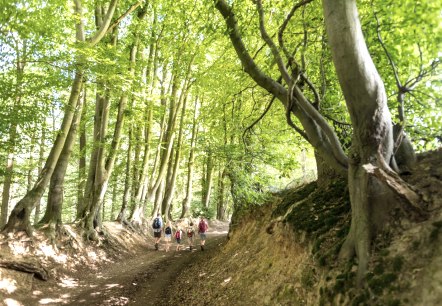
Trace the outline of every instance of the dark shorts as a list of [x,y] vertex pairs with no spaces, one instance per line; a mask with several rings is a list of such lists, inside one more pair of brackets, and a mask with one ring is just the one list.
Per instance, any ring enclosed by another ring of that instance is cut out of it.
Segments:
[[181,239],[177,238],[176,239],[177,244],[181,244]]
[[154,232],[154,237],[156,238],[160,238],[161,236],[161,231],[157,232]]

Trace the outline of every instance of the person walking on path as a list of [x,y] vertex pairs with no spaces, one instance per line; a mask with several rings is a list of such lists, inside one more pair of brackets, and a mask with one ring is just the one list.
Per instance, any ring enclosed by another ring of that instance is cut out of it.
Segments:
[[169,251],[172,235],[172,229],[170,221],[169,220],[166,224],[165,231],[164,229],[165,237],[166,246],[165,249],[167,253]]
[[205,221],[204,216],[201,216],[200,219],[198,226],[198,232],[200,236],[201,242],[201,250],[204,251],[205,242],[206,238],[206,233],[208,229],[208,223]]
[[177,244],[176,249],[176,251],[179,251],[181,249],[181,245],[182,231],[180,227],[178,227],[177,231],[175,233],[175,239]]
[[153,221],[152,225],[155,241],[155,250],[159,250],[159,243],[161,239],[161,235],[163,226],[163,222],[160,213],[158,213],[156,218]]
[[195,231],[193,226],[194,226],[193,222],[190,222],[190,223],[186,230],[188,239],[189,247],[190,251],[192,251],[194,242]]

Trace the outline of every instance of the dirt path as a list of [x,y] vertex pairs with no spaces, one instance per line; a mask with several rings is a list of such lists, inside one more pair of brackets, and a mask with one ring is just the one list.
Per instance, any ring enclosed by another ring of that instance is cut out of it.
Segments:
[[174,242],[169,252],[165,252],[163,243],[160,247],[160,251],[156,251],[151,248],[135,257],[123,262],[110,264],[99,272],[87,271],[81,271],[76,279],[71,279],[58,287],[44,293],[31,305],[150,305],[167,305],[168,295],[174,294],[173,285],[175,278],[183,270],[190,266],[197,265],[213,253],[217,252],[218,248],[225,240],[226,233],[213,233],[208,235],[205,252],[198,248],[192,251],[188,249],[176,252]]

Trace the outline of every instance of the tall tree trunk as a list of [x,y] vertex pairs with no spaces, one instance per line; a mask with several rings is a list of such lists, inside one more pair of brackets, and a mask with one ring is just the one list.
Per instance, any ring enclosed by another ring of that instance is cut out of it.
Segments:
[[[115,207],[117,202],[118,186],[118,180],[116,176],[113,176],[112,185],[112,200],[111,211],[111,215],[110,220],[115,220],[114,211],[115,213]],[[118,219],[118,216],[117,217]]]
[[209,148],[206,165],[206,170],[203,189],[203,196],[202,203],[204,208],[207,209],[209,208],[209,205],[212,187],[213,181],[212,176],[213,178],[213,167],[214,169],[212,152]]
[[396,201],[391,190],[382,182],[368,173],[366,169],[367,165],[381,168],[385,161],[389,163],[392,159],[393,151],[393,136],[391,118],[387,103],[387,99],[383,83],[376,69],[366,46],[362,32],[355,0],[323,0],[325,21],[334,63],[342,90],[349,110],[354,132],[353,136],[348,175],[350,197],[352,208],[352,218],[350,232],[341,250],[341,256],[349,257],[356,253],[359,265],[357,279],[360,285],[367,268],[372,238],[380,231],[387,221],[388,213]]
[[[172,153],[173,145],[175,137],[175,127],[177,115],[177,111],[179,107],[180,101],[177,102],[177,94],[179,83],[179,81],[176,76],[172,76],[172,89],[170,101],[168,122],[164,138],[165,148],[161,146],[160,162],[159,165],[158,175],[149,193],[151,196],[156,193],[156,191],[159,187],[163,180],[166,173],[168,162]],[[158,201],[158,196],[155,200]]]
[[216,219],[218,220],[225,221],[226,219],[226,211],[227,207],[225,199],[225,179],[227,175],[226,170],[224,167],[222,171],[220,171],[220,172],[218,180],[218,195],[217,208],[217,212]]
[[182,203],[182,212],[180,217],[183,218],[188,216],[190,212],[190,206],[192,201],[193,193],[193,181],[194,169],[195,149],[195,145],[197,137],[198,132],[197,121],[197,110],[198,98],[195,99],[194,114],[192,126],[192,132],[190,145],[188,162],[187,169],[188,170],[187,175],[186,191],[186,195]]
[[133,212],[133,207],[135,203],[135,198],[141,178],[140,167],[140,159],[142,148],[142,144],[141,139],[142,135],[142,131],[141,127],[136,124],[135,128],[134,139],[135,151],[133,159],[133,163],[131,171],[132,174],[130,190],[130,203]]
[[[105,157],[105,151],[103,147],[98,148],[97,153],[96,173],[94,177],[93,190],[91,199],[86,203],[88,205],[82,220],[82,225],[85,229],[85,234],[88,239],[97,240],[95,228],[101,228],[101,221],[98,214],[101,205],[103,205],[104,197],[115,162],[120,142],[125,117],[125,113],[128,99],[129,91],[125,91],[121,96],[119,100],[118,110],[114,130],[113,136],[108,155],[109,156]],[[129,60],[129,74],[134,77],[135,71],[135,65],[137,57],[137,53],[139,42],[138,23],[134,30],[135,41],[130,49]],[[109,113],[108,104],[108,94],[106,94],[106,101],[102,110],[102,115],[99,138],[100,143],[104,143],[106,132]],[[139,9],[137,16],[137,21],[142,20],[146,14],[146,6]]]
[[[154,162],[151,175],[149,180],[150,184],[146,197],[147,197],[146,201],[151,203],[155,195],[156,190],[154,188],[156,181],[157,172],[159,171],[161,155],[163,145],[163,141],[166,136],[166,114],[167,100],[165,96],[166,89],[165,88],[166,76],[168,75],[163,70],[163,76],[161,84],[161,97],[160,102],[163,110],[161,118],[160,129],[160,133],[156,150]],[[166,69],[166,65],[165,65],[163,69]]]
[[67,106],[60,130],[52,147],[41,174],[33,188],[19,201],[12,211],[9,220],[4,229],[6,232],[25,230],[28,235],[32,235],[32,228],[30,222],[30,215],[37,202],[39,202],[45,191],[53,171],[62,149],[72,121],[81,87],[83,76],[82,71],[77,71],[75,77],[70,96],[69,102]]
[[184,126],[185,115],[187,102],[187,93],[184,93],[185,95],[183,104],[182,109],[180,123],[179,133],[176,145],[176,149],[174,162],[172,172],[172,176],[166,187],[165,192],[164,201],[163,199],[164,214],[167,219],[170,214],[170,209],[175,190],[176,180],[178,174],[179,164],[181,160],[182,148],[181,149]]
[[2,197],[1,217],[0,224],[0,228],[2,228],[6,225],[8,217],[8,211],[10,196],[10,192],[12,183],[14,166],[15,160],[15,145],[17,134],[17,123],[13,122],[10,129],[10,133],[8,143],[8,149],[7,160],[5,169],[5,173],[3,186]]
[[132,165],[131,160],[132,162],[132,127],[130,127],[129,132],[128,140],[127,155],[126,162],[125,181],[124,188],[122,205],[119,213],[117,219],[118,222],[125,223],[126,221],[126,213],[130,199],[131,172]]
[[47,226],[51,232],[57,230],[62,223],[62,210],[63,200],[64,182],[65,176],[73,146],[77,135],[77,131],[81,118],[83,103],[84,100],[79,97],[76,111],[69,131],[62,151],[55,167],[53,175],[51,177],[48,195],[48,201],[45,214],[39,223],[40,225]]
[[[46,146],[45,141],[46,143],[46,123],[42,123],[42,130],[41,135],[39,152],[38,169],[38,176],[40,176],[42,172],[44,163],[45,148]],[[38,223],[37,217],[38,218],[40,214],[41,200],[41,198],[36,204],[35,210],[35,214],[34,225]]]
[[[77,64],[77,68],[73,82],[69,99],[59,132],[56,137],[55,141],[48,156],[44,167],[34,186],[17,204],[14,208],[4,229],[7,232],[25,230],[28,235],[32,235],[32,228],[30,222],[30,215],[36,204],[40,200],[44,193],[64,145],[68,133],[73,119],[83,80],[83,64],[78,59]],[[112,0],[108,9],[102,25],[98,31],[88,40],[88,45],[92,47],[100,41],[104,36],[109,26],[117,4],[118,0]],[[81,1],[75,0],[75,12],[80,17],[76,25],[76,34],[77,42],[81,42],[85,40],[83,27]]]
[[[8,217],[8,212],[10,196],[10,193],[13,177],[15,158],[15,149],[17,137],[17,122],[12,119],[9,130],[9,137],[7,145],[7,158],[5,170],[2,197],[1,215],[0,222],[0,230],[6,225]],[[16,95],[12,110],[13,115],[21,106],[22,94],[23,78],[24,70],[26,63],[27,52],[26,47],[26,39],[23,42],[23,55],[21,56],[20,48],[17,41],[16,54],[17,52],[16,77],[16,83],[15,87]]]
[[86,147],[87,143],[86,130],[86,125],[87,101],[87,91],[85,85],[83,96],[84,99],[81,117],[80,126],[79,146],[80,156],[78,162],[78,173],[77,198],[76,215],[76,219],[79,219],[84,208],[84,192],[87,178],[86,173]]
[[141,223],[143,217],[145,213],[145,207],[143,204],[143,199],[147,191],[149,182],[148,173],[149,159],[150,153],[151,129],[153,117],[151,108],[147,112],[147,119],[145,123],[144,135],[145,139],[144,149],[144,153],[142,165],[142,171],[139,184],[138,184],[131,213],[130,219],[135,223]]

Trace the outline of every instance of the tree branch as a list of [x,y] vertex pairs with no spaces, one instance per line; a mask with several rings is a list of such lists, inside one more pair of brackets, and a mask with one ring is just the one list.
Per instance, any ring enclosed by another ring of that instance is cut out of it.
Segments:
[[128,10],[115,20],[109,27],[106,32],[106,34],[112,31],[124,18],[130,14],[143,3],[143,1],[139,1],[131,5]]
[[101,23],[100,29],[96,32],[94,36],[89,39],[89,43],[93,46],[99,42],[104,36],[106,34],[117,5],[118,1],[119,0],[111,0],[108,10],[102,24]]
[[292,79],[289,74],[285,66],[278,50],[276,46],[273,41],[268,34],[265,28],[264,21],[264,14],[261,0],[257,0],[256,3],[257,8],[259,17],[259,26],[262,38],[267,44],[270,48],[274,57],[278,67],[284,80],[287,84],[291,84],[292,83]]

